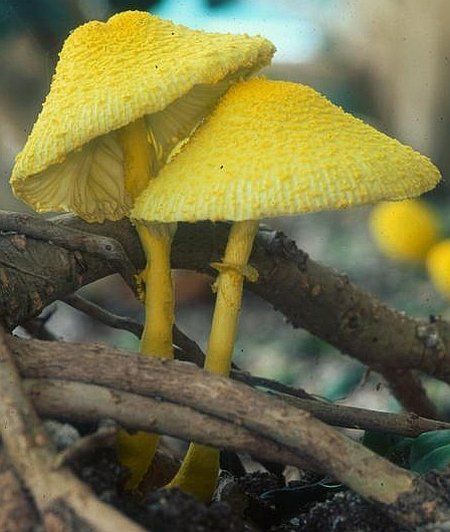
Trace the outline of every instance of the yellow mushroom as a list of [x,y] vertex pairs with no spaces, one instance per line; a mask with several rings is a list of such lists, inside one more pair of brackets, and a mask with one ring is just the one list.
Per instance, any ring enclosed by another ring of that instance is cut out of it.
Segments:
[[[274,46],[264,38],[244,35],[216,34],[192,30],[143,12],[131,11],[115,15],[106,22],[90,22],[76,29],[65,41],[46,101],[23,150],[17,157],[11,178],[11,184],[16,195],[40,212],[57,211],[73,212],[89,222],[116,220],[128,215],[134,200],[170,157],[172,153],[211,111],[219,98],[234,82],[248,77],[269,63],[274,52]],[[137,227],[147,258],[151,263],[144,275],[146,286],[146,322],[140,348],[143,354],[173,357],[172,338],[173,308],[169,258],[170,240],[174,229],[142,226]],[[151,461],[158,438],[141,433],[131,438],[123,432],[119,442],[123,463],[129,466],[133,474],[128,486],[136,488]],[[146,452],[136,453],[138,448]]]
[[[386,199],[401,199],[420,194],[434,187],[440,178],[439,172],[427,158],[379,132],[335,106],[311,88],[294,83],[259,80],[238,83],[228,91],[208,118],[197,130],[180,152],[147,187],[137,200],[130,217],[143,223],[212,220],[233,220],[223,262],[214,266],[218,271],[216,303],[207,350],[206,370],[228,376],[236,333],[244,276],[254,281],[256,274],[247,264],[260,218],[345,208]],[[214,488],[219,464],[217,451],[192,443],[180,470],[170,485],[178,486],[204,500],[208,500]]]
[[440,230],[438,218],[432,209],[426,202],[419,200],[408,200],[400,202],[383,202],[373,208],[370,217],[369,223],[372,235],[381,251],[388,257],[392,259],[413,262],[422,262],[431,246],[437,242]]
[[446,298],[450,298],[450,239],[445,239],[432,247],[429,251],[426,258],[426,266],[430,279],[437,290]]

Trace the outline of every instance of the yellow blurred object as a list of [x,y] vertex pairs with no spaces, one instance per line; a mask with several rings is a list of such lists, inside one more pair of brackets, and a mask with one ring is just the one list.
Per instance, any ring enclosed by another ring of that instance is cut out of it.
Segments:
[[437,290],[445,297],[450,298],[450,239],[446,239],[433,246],[429,251],[426,258],[426,266],[429,276]]
[[440,230],[438,218],[426,202],[419,200],[408,200],[400,202],[385,202],[374,207],[371,213],[369,222],[371,231],[380,249],[387,257],[398,260],[420,262],[424,260],[428,251],[438,239]]
[[137,489],[151,465],[159,443],[159,436],[154,434],[138,431],[131,434],[122,429],[118,431],[116,442],[116,449],[121,465],[128,469],[129,476],[125,484],[125,488],[129,490]]
[[91,21],[74,30],[64,43],[46,101],[23,150],[17,157],[11,179],[14,193],[39,212],[50,211],[74,212],[90,222],[100,222],[106,219],[115,220],[127,215],[132,202],[123,178],[124,153],[116,130],[144,118],[149,143],[153,152],[153,173],[166,162],[177,145],[190,135],[197,125],[212,109],[220,96],[236,81],[251,75],[270,62],[275,49],[269,41],[259,36],[208,33],[187,28],[144,12],[128,11],[113,16],[107,22]]

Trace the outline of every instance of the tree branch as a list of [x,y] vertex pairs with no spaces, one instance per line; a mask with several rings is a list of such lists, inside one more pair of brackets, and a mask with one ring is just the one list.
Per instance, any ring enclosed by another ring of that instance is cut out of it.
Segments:
[[[127,317],[120,316],[110,312],[96,304],[76,294],[72,294],[62,300],[67,304],[91,317],[112,328],[125,330],[131,333],[140,339],[143,331],[143,325],[135,320]],[[199,346],[184,333],[174,323],[173,330],[173,342],[178,347],[188,356],[189,361],[194,362],[198,367],[203,367],[205,356]],[[180,359],[183,354],[178,353]]]
[[33,527],[39,523],[39,517],[31,499],[26,492],[21,481],[10,464],[3,449],[0,452],[0,530],[6,531],[23,532],[27,532],[37,529]]
[[[1,434],[4,447],[14,467],[31,492],[44,521],[49,521],[62,527],[67,525],[67,519],[80,525],[89,526],[94,530],[105,531],[118,527],[137,532],[143,530],[124,517],[120,513],[97,500],[90,490],[71,474],[69,470],[63,468],[59,469],[54,468],[56,452],[32,406],[22,389],[19,375],[16,369],[4,332],[0,328],[0,404]],[[58,345],[52,341],[51,345]]]
[[[259,282],[247,284],[247,288],[255,292],[283,313],[295,327],[301,326],[377,371],[384,368],[417,369],[450,383],[450,325],[439,320],[428,323],[412,319],[381,304],[377,299],[358,289],[344,276],[312,260],[282,233],[263,229],[258,233],[250,262],[259,272]],[[4,257],[4,267],[0,269],[0,314],[9,329],[37,314],[50,302],[64,298],[82,286],[116,271],[111,264],[90,253],[80,251],[74,252],[42,241],[24,237],[18,233],[5,235],[0,238],[0,256]],[[172,261],[175,268],[189,269],[215,275],[210,263],[221,259],[229,230],[228,223],[180,224],[173,245]],[[144,258],[137,236],[128,221],[88,224],[70,215],[53,218],[53,224],[63,230],[69,228],[117,240],[138,270],[144,266]],[[20,216],[13,213],[8,213],[0,219],[0,229],[6,218]]]
[[403,368],[378,367],[378,370],[388,383],[391,391],[394,396],[399,399],[401,404],[405,410],[424,417],[433,418],[437,418],[436,408],[428,397],[420,379],[416,372]]
[[122,426],[129,429],[155,432],[224,449],[244,453],[251,453],[258,458],[296,466],[303,469],[311,469],[312,464],[274,443],[243,428],[197,411],[196,409],[173,403],[160,398],[156,399],[137,394],[122,391],[115,388],[58,379],[24,379],[24,387],[36,408],[42,415],[75,422],[90,422],[108,418],[114,419]]
[[393,413],[376,411],[324,402],[298,398],[287,395],[277,395],[277,397],[292,405],[309,412],[322,421],[333,426],[357,429],[361,429],[378,432],[389,433],[410,437],[414,437],[418,436],[424,432],[435,430],[450,429],[450,423],[448,423],[420,417],[413,413],[403,413],[397,414]]
[[72,294],[63,299],[64,302],[79,311],[112,328],[128,331],[139,339],[141,337],[143,330],[142,324],[130,318],[113,314],[100,306],[76,294]]
[[[75,252],[85,252],[93,255],[111,264],[114,269],[121,275],[130,287],[134,286],[133,276],[136,272],[136,268],[125,252],[121,244],[117,239],[98,234],[93,234],[70,227],[61,227],[42,217],[31,216],[26,214],[17,213],[13,214],[0,210],[0,225],[2,232],[11,233],[16,236],[21,235],[38,240]],[[45,280],[45,276],[40,277]]]
[[[231,378],[254,387],[262,387],[277,393],[279,397],[284,398],[287,402],[312,413],[317,418],[331,425],[359,429],[378,431],[413,437],[427,431],[450,428],[450,424],[420,417],[413,413],[399,414],[372,411],[365,409],[337,405],[319,401],[311,395],[301,389],[291,387],[270,379],[252,375],[237,368],[231,371]],[[143,328],[142,324],[132,319],[116,315],[89,301],[77,295],[73,295],[65,299],[66,303],[111,327],[126,330],[140,338]],[[185,350],[176,352],[176,359],[190,361],[203,368],[205,356],[199,346],[182,332],[174,324],[174,340],[177,345],[183,345]],[[405,387],[411,383],[405,378]]]
[[[443,521],[450,518],[450,508],[446,496],[420,478],[392,464],[361,445],[313,418],[307,412],[299,410],[279,400],[228,379],[207,373],[190,364],[141,356],[107,348],[99,345],[91,346],[9,338],[9,344],[16,357],[23,376],[37,378],[58,378],[111,387],[126,392],[134,391],[145,396],[190,408],[198,412],[241,427],[264,439],[269,440],[302,459],[306,457],[317,467],[326,471],[366,498],[379,504],[399,523],[415,526],[428,522]],[[405,513],[405,503],[408,509]]]

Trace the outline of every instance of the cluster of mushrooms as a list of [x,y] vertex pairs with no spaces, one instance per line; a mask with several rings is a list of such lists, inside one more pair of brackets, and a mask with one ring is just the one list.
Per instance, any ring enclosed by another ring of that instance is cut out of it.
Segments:
[[[276,48],[267,40],[258,36],[219,34],[195,31],[141,11],[120,12],[105,22],[92,21],[76,29],[65,41],[46,101],[22,152],[17,157],[11,180],[14,193],[39,212],[71,212],[92,223],[129,217],[135,226],[147,258],[147,268],[140,275],[145,287],[145,326],[140,346],[142,355],[173,358],[172,334],[174,307],[170,261],[171,244],[178,222],[233,221],[223,261],[212,265],[218,271],[214,314],[208,343],[205,370],[228,376],[238,322],[244,280],[258,283],[258,273],[248,263],[259,220],[263,218],[345,208],[383,200],[398,200],[418,195],[434,187],[440,179],[439,172],[428,159],[344,112],[311,88],[299,84],[253,77],[261,68],[269,64]],[[170,483],[206,502],[212,498],[219,470],[219,450],[192,443],[178,473]],[[118,439],[119,458],[130,471],[129,489],[137,489],[150,466],[159,441],[157,435],[122,431]]]

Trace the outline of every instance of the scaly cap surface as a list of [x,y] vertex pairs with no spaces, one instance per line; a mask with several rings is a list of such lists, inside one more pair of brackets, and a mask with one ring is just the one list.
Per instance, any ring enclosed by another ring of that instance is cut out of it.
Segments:
[[[159,159],[166,158],[174,146],[187,135],[233,81],[249,75],[269,63],[274,52],[274,46],[264,38],[244,35],[214,34],[196,31],[143,12],[129,11],[114,16],[106,22],[93,21],[77,28],[65,41],[46,101],[22,152],[18,155],[10,181],[16,194],[39,211],[73,211],[90,221],[100,221],[105,218],[116,219],[127,213],[130,203],[123,188],[121,147],[116,134],[111,132],[145,116]],[[213,85],[213,94],[204,95],[207,85]],[[192,115],[187,122],[183,117],[186,111]],[[167,127],[159,132],[158,126],[167,122]]]
[[427,158],[381,133],[338,108],[311,88],[293,83],[258,79],[236,84],[227,92],[208,119],[197,130],[182,150],[160,173],[137,199],[130,217],[151,221],[244,220],[342,208],[388,199],[402,199],[418,195],[434,187],[440,178],[439,171]]

